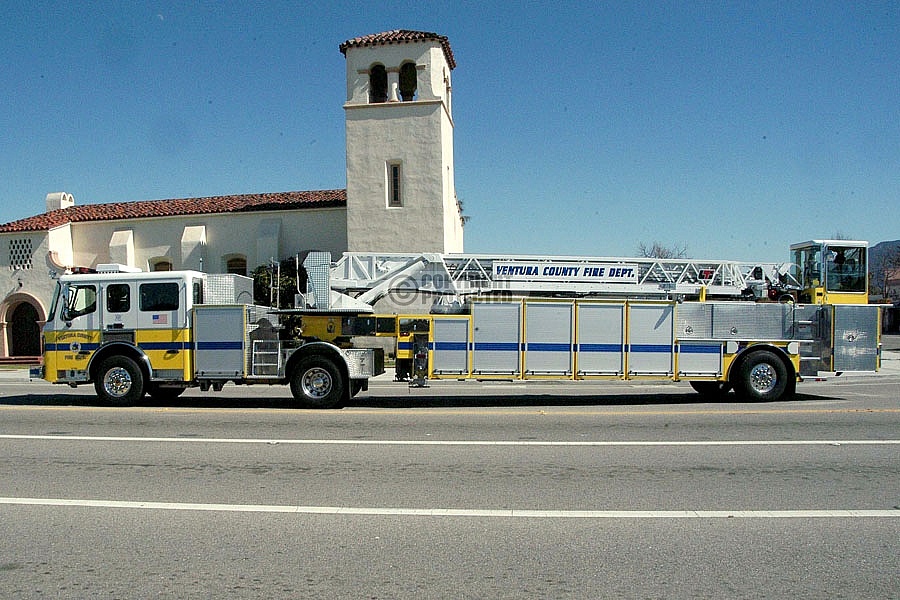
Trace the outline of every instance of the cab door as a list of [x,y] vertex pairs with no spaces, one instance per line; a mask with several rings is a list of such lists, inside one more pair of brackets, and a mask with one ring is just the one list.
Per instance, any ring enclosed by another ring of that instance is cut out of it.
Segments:
[[87,381],[87,366],[92,355],[100,345],[98,302],[98,286],[97,282],[85,283],[68,282],[62,286],[57,311],[55,332],[47,340],[48,367],[52,366],[59,378],[75,381]]
[[102,337],[103,343],[115,341],[124,341],[131,344],[135,344],[135,332],[137,327],[136,318],[136,304],[134,300],[134,283],[107,283],[101,287],[102,306],[101,310],[102,328]]

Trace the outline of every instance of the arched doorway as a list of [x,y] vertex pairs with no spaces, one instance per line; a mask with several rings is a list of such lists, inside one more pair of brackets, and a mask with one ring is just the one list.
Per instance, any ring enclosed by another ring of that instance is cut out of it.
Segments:
[[39,323],[40,317],[36,308],[28,302],[21,302],[13,308],[9,314],[7,331],[9,344],[9,356],[39,356],[41,352],[40,327]]

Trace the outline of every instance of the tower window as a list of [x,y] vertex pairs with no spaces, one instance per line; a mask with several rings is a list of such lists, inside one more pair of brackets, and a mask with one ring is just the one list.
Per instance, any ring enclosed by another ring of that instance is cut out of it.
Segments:
[[382,65],[375,65],[370,69],[369,78],[369,99],[370,103],[383,103],[387,101],[388,93],[388,85],[386,68]]
[[415,99],[417,91],[417,69],[415,63],[407,62],[401,66],[399,76],[399,88],[402,101],[411,101]]
[[388,163],[388,207],[403,207],[401,183],[401,167],[400,163]]

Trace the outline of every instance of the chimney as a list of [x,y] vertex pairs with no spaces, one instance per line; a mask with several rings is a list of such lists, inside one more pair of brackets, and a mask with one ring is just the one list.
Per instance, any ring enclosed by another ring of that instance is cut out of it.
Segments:
[[56,192],[47,194],[46,199],[46,212],[50,212],[74,206],[74,198],[71,194],[64,192]]

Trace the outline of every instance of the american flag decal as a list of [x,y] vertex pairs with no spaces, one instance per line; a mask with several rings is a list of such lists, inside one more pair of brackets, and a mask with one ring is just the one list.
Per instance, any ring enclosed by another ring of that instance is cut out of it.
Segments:
[[152,317],[152,323],[155,324],[167,324],[167,315],[163,314],[153,314]]

